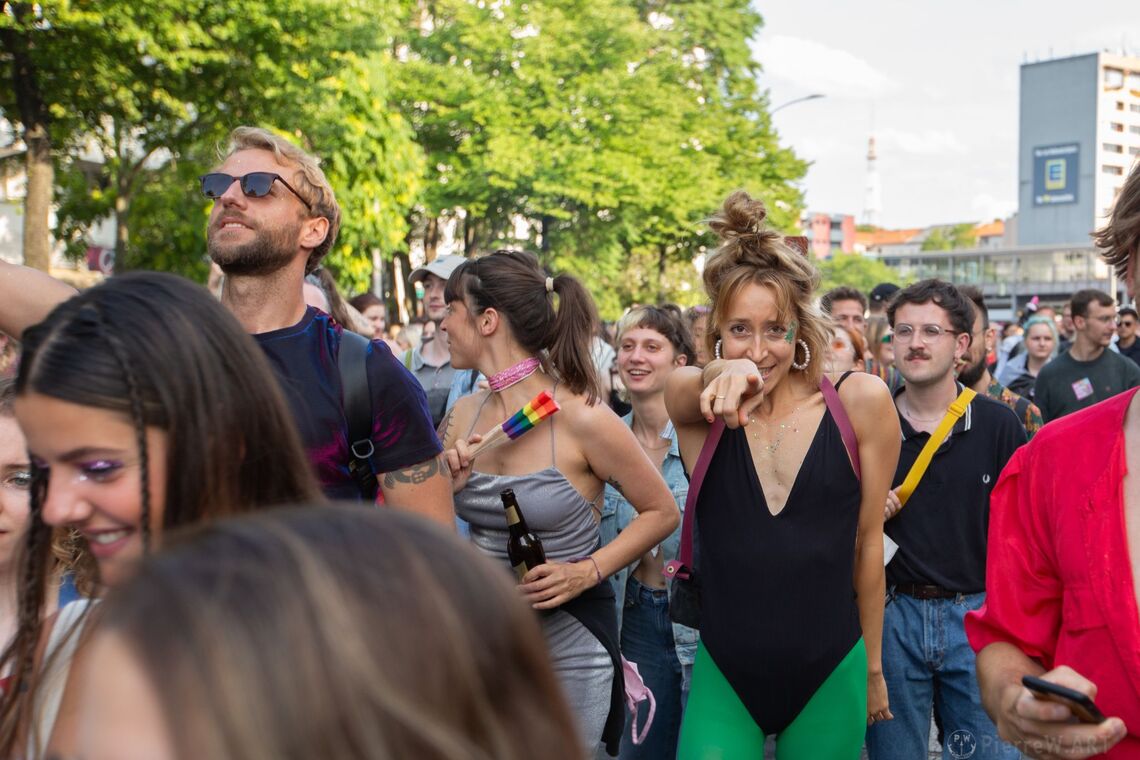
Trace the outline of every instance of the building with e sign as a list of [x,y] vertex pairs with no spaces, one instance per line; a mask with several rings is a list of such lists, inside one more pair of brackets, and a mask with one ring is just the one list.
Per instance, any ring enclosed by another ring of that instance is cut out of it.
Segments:
[[1089,244],[1091,232],[1104,224],[1129,170],[1140,154],[1140,57],[1100,53],[1022,64],[1020,74],[1019,181],[1019,210],[1017,220],[1018,245]]

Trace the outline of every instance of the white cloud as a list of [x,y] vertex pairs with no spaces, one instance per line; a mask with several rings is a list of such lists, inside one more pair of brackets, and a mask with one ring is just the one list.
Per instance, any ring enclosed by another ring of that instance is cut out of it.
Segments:
[[928,155],[963,154],[967,153],[967,148],[952,131],[944,130],[927,130],[920,132],[907,131],[893,127],[876,130],[876,139],[881,156],[882,152],[897,151],[912,155]]
[[848,97],[861,98],[881,96],[896,90],[899,83],[875,68],[865,60],[845,50],[828,46],[816,41],[785,35],[762,35],[753,45],[753,52],[767,76],[791,83],[807,92],[818,92],[833,97]]
[[971,201],[971,209],[977,213],[977,218],[984,222],[996,219],[1004,219],[1011,215],[1017,208],[1016,200],[1008,198],[998,198],[989,193],[983,192],[974,196]]

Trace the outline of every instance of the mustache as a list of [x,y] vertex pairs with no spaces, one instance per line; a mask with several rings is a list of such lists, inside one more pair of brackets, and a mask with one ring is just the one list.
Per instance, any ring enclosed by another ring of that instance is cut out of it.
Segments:
[[906,356],[906,359],[909,360],[918,358],[927,359],[931,359],[930,355],[922,351],[909,351]]

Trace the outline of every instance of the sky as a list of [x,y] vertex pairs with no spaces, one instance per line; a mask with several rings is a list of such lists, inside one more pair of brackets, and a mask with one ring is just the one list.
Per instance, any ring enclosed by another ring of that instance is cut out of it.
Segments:
[[[1023,63],[1107,50],[1140,56],[1140,0],[958,0],[954,2],[926,0],[753,0],[765,26],[751,45],[761,67],[760,84],[768,91],[773,121],[783,143],[812,164],[802,185],[809,211],[851,214],[861,221],[865,193],[868,137],[875,133],[882,198],[881,225],[900,228],[1003,218],[1016,210],[1019,66]],[[825,97],[781,107],[790,101],[818,92]]]

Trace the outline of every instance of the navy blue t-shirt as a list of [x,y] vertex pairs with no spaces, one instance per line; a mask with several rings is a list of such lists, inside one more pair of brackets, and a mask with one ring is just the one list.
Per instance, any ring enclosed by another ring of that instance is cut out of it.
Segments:
[[[342,405],[342,388],[337,364],[342,328],[322,311],[309,306],[301,321],[293,326],[253,336],[267,355],[294,416],[302,441],[323,491],[330,499],[357,500],[362,498],[348,468],[351,458],[348,440],[348,428]],[[373,414],[372,437],[376,453],[373,460],[378,472],[389,472],[407,468],[437,456],[442,448],[434,430],[424,391],[413,375],[394,357],[383,341],[372,341],[365,358]]]

